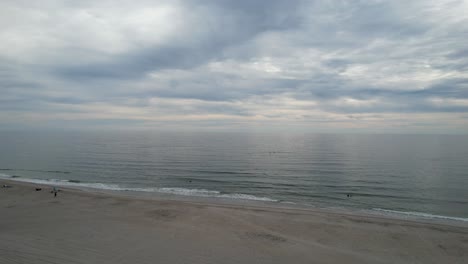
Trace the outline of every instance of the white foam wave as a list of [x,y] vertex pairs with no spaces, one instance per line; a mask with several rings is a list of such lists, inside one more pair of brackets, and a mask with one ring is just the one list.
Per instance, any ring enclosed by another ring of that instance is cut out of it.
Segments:
[[423,218],[437,219],[444,220],[452,220],[459,221],[468,222],[468,218],[456,217],[445,216],[439,215],[435,215],[426,213],[416,212],[411,212],[392,210],[378,208],[374,208],[371,210],[389,214],[401,215],[410,217]]
[[137,188],[123,187],[116,184],[92,183],[86,183],[74,181],[54,179],[48,179],[46,180],[42,179],[20,178],[13,178],[8,175],[0,173],[0,177],[16,181],[50,185],[66,187],[77,187],[99,189],[105,190],[120,191],[149,192],[161,193],[179,195],[188,196],[209,197],[235,199],[265,201],[276,202],[276,200],[265,197],[259,197],[252,195],[236,193],[229,194],[220,192],[218,191],[202,189],[174,188],[176,187],[170,188],[165,187],[161,188],[154,187],[146,188]]
[[276,200],[264,197],[259,197],[252,195],[236,193],[228,194],[217,191],[212,190],[200,189],[176,188],[164,188],[128,188],[128,190],[133,191],[138,191],[155,192],[171,194],[188,196],[211,197],[223,198],[236,199],[250,200],[265,201],[270,201],[274,202],[278,200]]

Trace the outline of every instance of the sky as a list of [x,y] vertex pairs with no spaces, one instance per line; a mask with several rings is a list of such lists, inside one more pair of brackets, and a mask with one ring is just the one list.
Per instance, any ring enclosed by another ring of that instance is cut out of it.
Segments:
[[246,129],[327,132],[435,133],[468,133],[468,1],[449,0],[335,1],[258,0],[116,1],[48,1],[0,0],[0,129],[108,129],[241,130]]

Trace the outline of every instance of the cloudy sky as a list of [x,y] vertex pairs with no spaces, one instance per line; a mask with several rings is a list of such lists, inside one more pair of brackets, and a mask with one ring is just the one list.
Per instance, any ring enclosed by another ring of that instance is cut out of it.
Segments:
[[42,1],[0,0],[0,127],[20,129],[49,128],[176,129],[278,129],[339,132],[343,131],[457,133],[468,133],[468,1],[447,0],[337,1],[248,0],[150,1]]

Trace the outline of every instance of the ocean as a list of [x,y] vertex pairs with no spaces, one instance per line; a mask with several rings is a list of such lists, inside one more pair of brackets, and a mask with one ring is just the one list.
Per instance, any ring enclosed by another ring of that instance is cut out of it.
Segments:
[[206,197],[263,201],[275,203],[294,204],[325,208],[341,208],[468,221],[468,135],[363,135],[290,133],[228,132],[100,132],[0,132],[0,177],[16,180],[63,186],[87,187],[120,191],[173,194],[188,197]]

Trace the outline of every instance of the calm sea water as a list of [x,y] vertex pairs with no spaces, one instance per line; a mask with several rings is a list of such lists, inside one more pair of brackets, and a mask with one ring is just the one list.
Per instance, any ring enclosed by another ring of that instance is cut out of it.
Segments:
[[255,133],[211,133],[89,132],[74,133],[56,132],[24,133],[0,132],[0,176],[29,181],[46,181],[52,184],[87,186],[108,189],[171,193],[185,195],[222,197],[236,199],[249,199],[270,200],[326,207],[336,207],[413,212],[468,218],[468,136],[439,135],[332,135],[287,133],[281,134]]

